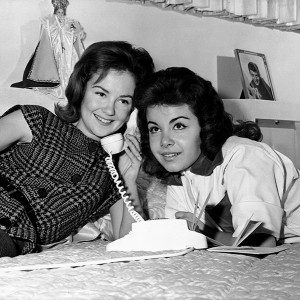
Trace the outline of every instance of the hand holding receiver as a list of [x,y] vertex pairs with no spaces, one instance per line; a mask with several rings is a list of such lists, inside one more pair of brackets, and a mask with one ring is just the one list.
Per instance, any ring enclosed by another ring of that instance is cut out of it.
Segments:
[[131,204],[138,213],[145,219],[146,217],[139,199],[137,188],[137,178],[140,170],[142,158],[140,154],[140,144],[138,140],[135,135],[127,134],[125,136],[125,146],[124,148],[125,152],[120,156],[119,163],[119,171],[123,178],[126,185],[127,191],[129,195],[131,200]]
[[124,149],[125,153],[123,153],[120,157],[119,161],[119,165],[118,165],[120,173],[124,179],[126,183],[129,183],[136,182],[137,178],[141,165],[142,158],[140,152],[140,146],[139,142],[135,136],[130,134],[126,134],[125,138]]

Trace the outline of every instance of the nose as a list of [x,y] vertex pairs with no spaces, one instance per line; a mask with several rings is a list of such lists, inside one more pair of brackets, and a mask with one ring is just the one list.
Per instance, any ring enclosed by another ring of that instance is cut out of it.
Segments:
[[174,141],[172,137],[169,132],[165,132],[167,133],[163,133],[161,140],[161,147],[162,147],[166,148],[171,146],[174,145]]
[[102,110],[106,115],[113,116],[115,113],[115,102],[110,100],[106,102]]

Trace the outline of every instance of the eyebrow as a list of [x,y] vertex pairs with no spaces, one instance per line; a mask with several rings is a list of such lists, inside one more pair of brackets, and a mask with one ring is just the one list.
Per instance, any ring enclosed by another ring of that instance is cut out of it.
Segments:
[[[178,117],[171,119],[169,123],[171,124],[175,122],[179,119],[183,118],[184,119],[189,120],[190,118],[183,116],[178,116]],[[157,123],[153,121],[150,121],[146,124],[153,124],[157,125]]]
[[[93,85],[92,88],[100,88],[105,92],[109,94],[110,92],[101,86],[96,84],[97,85]],[[128,95],[124,94],[126,95],[119,95],[119,97],[125,98],[129,98],[133,99],[133,96],[132,95]]]

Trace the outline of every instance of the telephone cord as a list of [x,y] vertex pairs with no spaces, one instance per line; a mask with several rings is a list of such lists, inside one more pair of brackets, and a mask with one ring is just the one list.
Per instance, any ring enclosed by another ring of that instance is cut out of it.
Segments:
[[135,221],[138,222],[144,221],[144,220],[140,214],[136,211],[135,211],[133,206],[132,205],[128,195],[126,195],[126,191],[124,190],[124,186],[121,185],[121,180],[119,180],[119,175],[114,165],[111,152],[110,154],[109,152],[109,156],[105,158],[105,161],[106,163],[112,178],[115,183],[122,198],[128,210],[128,211]]

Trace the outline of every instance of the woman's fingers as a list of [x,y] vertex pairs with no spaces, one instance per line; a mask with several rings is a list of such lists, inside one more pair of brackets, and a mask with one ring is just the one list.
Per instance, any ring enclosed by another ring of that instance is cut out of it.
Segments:
[[[177,219],[183,219],[187,220],[189,228],[195,221],[196,221],[193,213],[189,212],[187,212],[179,211],[175,213],[176,220]],[[202,221],[198,220],[197,225],[197,227],[201,230],[203,230],[205,226],[205,225]]]
[[135,136],[128,134],[126,134],[125,139],[125,141],[129,149],[127,149],[125,148],[126,153],[128,154],[130,158],[139,160],[140,162],[142,159],[140,151],[140,146],[139,142]]
[[188,228],[191,229],[193,220],[193,214],[189,212],[185,212],[179,211],[180,212],[176,212],[175,215],[176,219],[183,219],[187,221]]
[[177,219],[184,219],[191,222],[193,221],[193,214],[189,212],[188,212],[179,211],[175,213],[176,220]]

